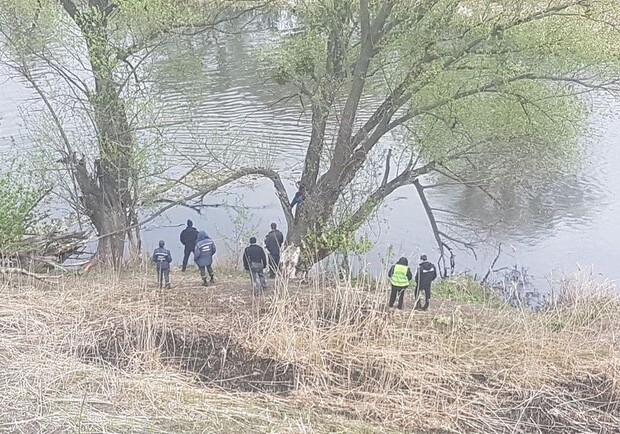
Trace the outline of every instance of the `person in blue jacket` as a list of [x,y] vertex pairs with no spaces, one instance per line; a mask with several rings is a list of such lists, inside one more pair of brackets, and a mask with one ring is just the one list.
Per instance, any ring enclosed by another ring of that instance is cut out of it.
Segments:
[[158,284],[160,289],[162,288],[165,280],[166,289],[171,289],[170,280],[170,263],[172,262],[172,258],[171,254],[169,250],[165,249],[165,241],[159,241],[159,247],[154,250],[152,261],[156,264]]
[[216,252],[216,247],[214,242],[205,231],[199,231],[197,239],[197,243],[194,252],[194,260],[200,271],[200,275],[203,282],[203,286],[208,286],[206,272],[208,272],[210,278],[210,282],[214,284],[215,278],[215,274],[212,267],[213,261],[213,256]]

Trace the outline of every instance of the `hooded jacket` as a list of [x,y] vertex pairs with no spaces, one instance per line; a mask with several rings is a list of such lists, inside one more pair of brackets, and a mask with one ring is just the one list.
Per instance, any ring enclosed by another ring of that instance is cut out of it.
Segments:
[[172,261],[171,252],[163,247],[156,248],[154,251],[152,260],[156,265],[158,271],[170,269],[170,264]]
[[411,270],[408,266],[408,262],[406,258],[403,257],[398,260],[397,264],[391,267],[388,273],[388,277],[391,278],[394,274],[395,269],[396,265],[400,265],[407,266],[407,271],[406,276],[409,281],[413,280],[413,275]]
[[276,229],[269,232],[265,239],[265,245],[267,249],[272,256],[279,256],[281,251],[281,247],[284,242],[284,237],[281,231]]
[[421,289],[426,290],[431,288],[431,282],[436,279],[437,275],[436,269],[434,265],[427,261],[422,261],[419,265],[415,278],[416,286]]
[[181,232],[180,237],[180,242],[185,246],[194,249],[197,242],[198,231],[193,225],[189,225]]
[[213,261],[213,256],[216,252],[216,248],[215,244],[212,239],[210,239],[207,233],[203,231],[199,231],[197,239],[197,243],[194,252],[194,258],[196,265],[200,267],[204,267],[212,265]]
[[267,265],[267,261],[265,253],[263,249],[259,246],[255,244],[252,244],[245,249],[243,257],[243,261],[244,269],[248,271],[250,270],[252,264],[261,264],[263,270]]

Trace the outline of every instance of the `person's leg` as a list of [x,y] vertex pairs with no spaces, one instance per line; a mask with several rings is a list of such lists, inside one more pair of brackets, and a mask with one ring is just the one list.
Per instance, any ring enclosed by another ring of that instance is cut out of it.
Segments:
[[163,275],[166,288],[168,289],[171,287],[170,282],[170,269],[165,269]]
[[252,289],[252,293],[255,294],[257,290],[257,277],[255,271],[251,266],[249,272],[250,276]]
[[424,289],[425,293],[425,303],[423,307],[423,310],[427,310],[429,308],[431,296],[431,288],[429,287]]
[[206,269],[204,266],[199,266],[200,275],[203,283],[203,286],[207,286]]
[[162,270],[158,269],[157,270],[157,283],[159,288],[163,287],[162,286]]
[[415,291],[415,302],[414,309],[416,309],[416,310],[421,308],[421,302],[420,300],[421,290],[419,286],[416,286]]
[[213,283],[215,278],[215,274],[211,264],[206,267],[208,272],[208,273],[210,277],[210,282]]
[[267,283],[265,278],[264,271],[263,269],[259,269],[257,273],[259,279],[261,290],[263,290],[263,291],[267,289]]
[[404,306],[404,300],[405,288],[400,288],[398,293],[399,297],[398,305],[398,309],[402,310]]
[[186,271],[189,259],[190,256],[193,251],[194,250],[187,247],[189,246],[185,246],[184,251],[184,256],[182,264],[182,271]]
[[268,255],[269,275],[270,278],[275,278],[276,274],[276,265],[275,258],[270,252]]
[[393,286],[391,288],[391,292],[389,300],[389,306],[391,309],[394,305],[398,291],[398,288],[397,288]]
[[280,254],[276,254],[278,255],[274,255],[275,270],[276,274],[278,273],[280,266]]

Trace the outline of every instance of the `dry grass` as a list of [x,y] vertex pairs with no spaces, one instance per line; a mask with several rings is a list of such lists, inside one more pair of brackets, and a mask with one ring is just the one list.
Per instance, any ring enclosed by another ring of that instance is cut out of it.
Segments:
[[136,271],[120,276],[92,276],[86,280],[66,279],[52,287],[22,280],[20,284],[2,287],[0,298],[0,432],[308,432],[512,432],[620,432],[618,369],[620,360],[617,343],[619,303],[585,276],[561,283],[567,294],[575,287],[596,289],[596,300],[566,297],[546,312],[538,314],[435,300],[431,311],[394,313],[384,309],[386,291],[371,292],[361,289],[282,286],[262,300],[251,299],[247,282],[233,276],[220,276],[226,282],[208,290],[197,286],[195,275],[173,276],[178,281],[173,291],[154,291],[151,273]]

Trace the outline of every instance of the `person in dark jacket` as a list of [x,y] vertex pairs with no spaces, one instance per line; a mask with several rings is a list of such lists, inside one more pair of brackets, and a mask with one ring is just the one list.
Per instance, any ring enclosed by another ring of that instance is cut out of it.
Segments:
[[284,237],[281,231],[277,230],[277,224],[272,222],[271,227],[271,231],[267,235],[265,239],[265,245],[269,254],[269,278],[275,278],[277,272],[279,268],[280,260],[281,248],[284,242]]
[[267,283],[264,274],[264,270],[267,265],[267,259],[264,250],[256,244],[256,238],[254,237],[249,239],[250,245],[244,250],[243,261],[244,269],[250,273],[254,296],[267,289]]
[[190,255],[194,253],[196,245],[198,233],[197,229],[193,227],[193,223],[191,220],[187,220],[187,227],[181,232],[180,237],[180,241],[184,247],[184,256],[182,264],[182,272],[186,271]]
[[298,190],[294,196],[290,206],[292,211],[297,205],[298,207],[302,205],[305,198],[305,189],[302,183],[300,182],[297,183]]
[[390,278],[391,288],[391,293],[389,303],[389,308],[393,307],[397,297],[399,298],[398,309],[403,309],[404,301],[404,296],[405,290],[409,287],[413,277],[411,269],[408,266],[408,259],[402,256],[395,265],[391,267],[388,273],[388,277]]
[[171,254],[169,250],[165,249],[165,241],[159,241],[159,247],[155,249],[153,254],[152,261],[156,264],[158,284],[160,289],[162,288],[165,280],[165,285],[167,289],[171,289],[170,280],[170,263],[172,262],[172,258]]
[[[431,297],[431,283],[437,278],[437,272],[435,267],[432,263],[428,262],[426,255],[421,255],[421,262],[418,267],[415,277],[416,287],[415,285],[416,308],[417,309],[427,310],[429,306]],[[421,291],[424,291],[425,295],[425,303],[422,307],[420,297]]]
[[208,272],[210,278],[210,282],[214,284],[214,272],[212,267],[213,261],[213,256],[216,252],[216,247],[214,242],[205,231],[199,231],[197,238],[197,243],[194,252],[194,260],[200,271],[200,275],[203,282],[203,286],[208,286],[206,272]]

